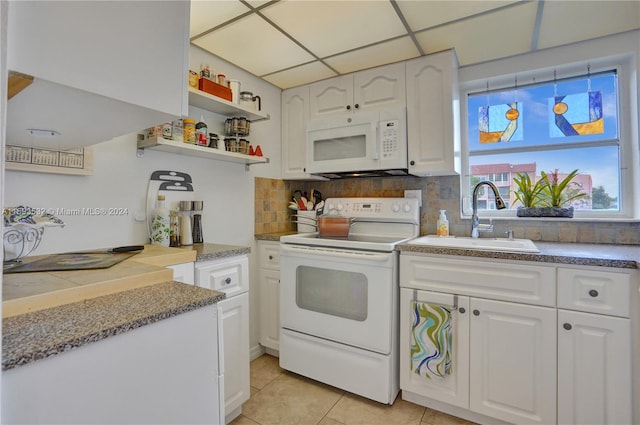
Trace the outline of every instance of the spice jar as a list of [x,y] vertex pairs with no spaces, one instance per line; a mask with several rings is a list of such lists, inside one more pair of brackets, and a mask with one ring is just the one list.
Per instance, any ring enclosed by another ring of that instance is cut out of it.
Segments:
[[183,121],[183,139],[184,143],[195,144],[196,142],[196,138],[195,119],[185,118]]
[[179,142],[183,142],[183,123],[182,119],[178,119],[173,121],[172,122],[172,140]]
[[217,83],[226,87],[227,86],[227,82],[225,74],[219,73],[217,76]]
[[218,148],[218,144],[219,140],[218,135],[214,133],[209,133],[209,147],[214,148]]

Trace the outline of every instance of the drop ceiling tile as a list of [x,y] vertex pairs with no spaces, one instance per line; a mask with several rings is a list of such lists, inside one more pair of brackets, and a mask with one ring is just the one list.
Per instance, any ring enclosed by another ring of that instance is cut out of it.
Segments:
[[530,2],[521,6],[509,8],[489,14],[482,15],[472,18],[418,33],[416,37],[426,54],[432,53],[451,48],[455,49],[461,66],[478,63],[523,53],[530,51],[536,16],[536,2]]
[[404,17],[412,30],[416,31],[440,25],[447,22],[456,20],[508,5],[516,2],[515,0],[493,1],[456,1],[453,6],[450,0],[448,1],[398,1],[397,3]]
[[640,1],[584,1],[578,2],[548,1],[544,4],[538,48],[546,48],[627,31],[640,28]]
[[420,53],[409,36],[404,37],[372,46],[325,59],[325,62],[342,74],[409,59],[419,56]]
[[250,15],[220,29],[192,41],[192,43],[255,75],[259,76],[314,60],[313,57],[257,15]]
[[191,0],[190,27],[190,37],[193,37],[219,25],[244,13],[248,12],[250,9],[238,1],[224,0],[209,1],[203,0]]
[[336,76],[335,72],[320,62],[316,61],[311,63],[276,73],[263,77],[263,79],[280,88],[285,89],[310,83],[331,77]]
[[264,15],[319,57],[324,57],[387,39],[406,34],[405,29],[389,1],[281,1],[263,10]]

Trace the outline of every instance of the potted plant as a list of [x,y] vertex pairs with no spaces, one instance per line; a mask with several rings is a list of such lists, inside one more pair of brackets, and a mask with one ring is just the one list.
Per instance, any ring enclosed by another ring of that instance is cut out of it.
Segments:
[[558,168],[553,172],[548,174],[543,171],[541,173],[541,178],[533,184],[527,174],[518,174],[514,181],[519,188],[515,193],[516,200],[521,202],[522,206],[517,208],[517,216],[522,217],[564,217],[569,218],[573,217],[574,208],[570,205],[572,201],[588,196],[575,187],[576,183],[571,181],[578,173],[578,169],[574,170],[561,180],[559,178]]

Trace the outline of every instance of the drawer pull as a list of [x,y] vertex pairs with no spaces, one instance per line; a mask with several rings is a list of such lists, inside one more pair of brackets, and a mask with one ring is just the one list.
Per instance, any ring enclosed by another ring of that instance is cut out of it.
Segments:
[[466,311],[464,307],[461,307],[457,310],[462,314],[464,314]]
[[599,294],[597,290],[593,289],[589,291],[589,295],[592,297],[597,297]]
[[229,277],[227,277],[224,281],[226,285],[229,285],[231,282],[231,278]]
[[479,316],[480,314],[479,310],[475,309],[474,308],[473,313],[475,316]]
[[572,325],[569,323],[565,323],[564,322],[563,327],[566,330],[570,330],[572,329]]
[[273,256],[271,255],[269,255],[268,259],[271,260],[273,260]]

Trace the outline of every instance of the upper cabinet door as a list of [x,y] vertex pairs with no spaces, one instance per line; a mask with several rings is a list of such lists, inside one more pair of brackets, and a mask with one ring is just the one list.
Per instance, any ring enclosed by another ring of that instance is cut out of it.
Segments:
[[354,101],[353,108],[354,112],[391,108],[406,107],[405,71],[405,63],[398,63],[360,72],[354,74]]
[[405,63],[398,63],[368,70],[333,78],[315,83],[310,85],[310,119],[315,119],[357,113],[361,111],[366,111],[402,107],[406,106],[405,79]]
[[[59,2],[13,1],[9,3],[8,26],[7,66],[10,71],[34,77],[33,83],[12,97],[7,104],[7,139],[11,145],[57,149],[65,149],[96,144],[189,114],[187,89],[189,1],[77,1]],[[50,130],[58,137],[33,137],[29,129]]]
[[310,118],[313,119],[350,113],[353,108],[353,75],[346,75],[314,83],[309,86],[310,92]]
[[453,49],[415,59],[406,63],[407,92],[407,126],[409,174],[420,176],[459,174],[461,170],[460,157],[460,120],[457,58]]
[[17,1],[9,4],[7,65],[9,69],[49,81],[174,115],[182,115],[186,102],[189,13],[189,1],[135,1],[131,2],[89,1],[49,2]]

